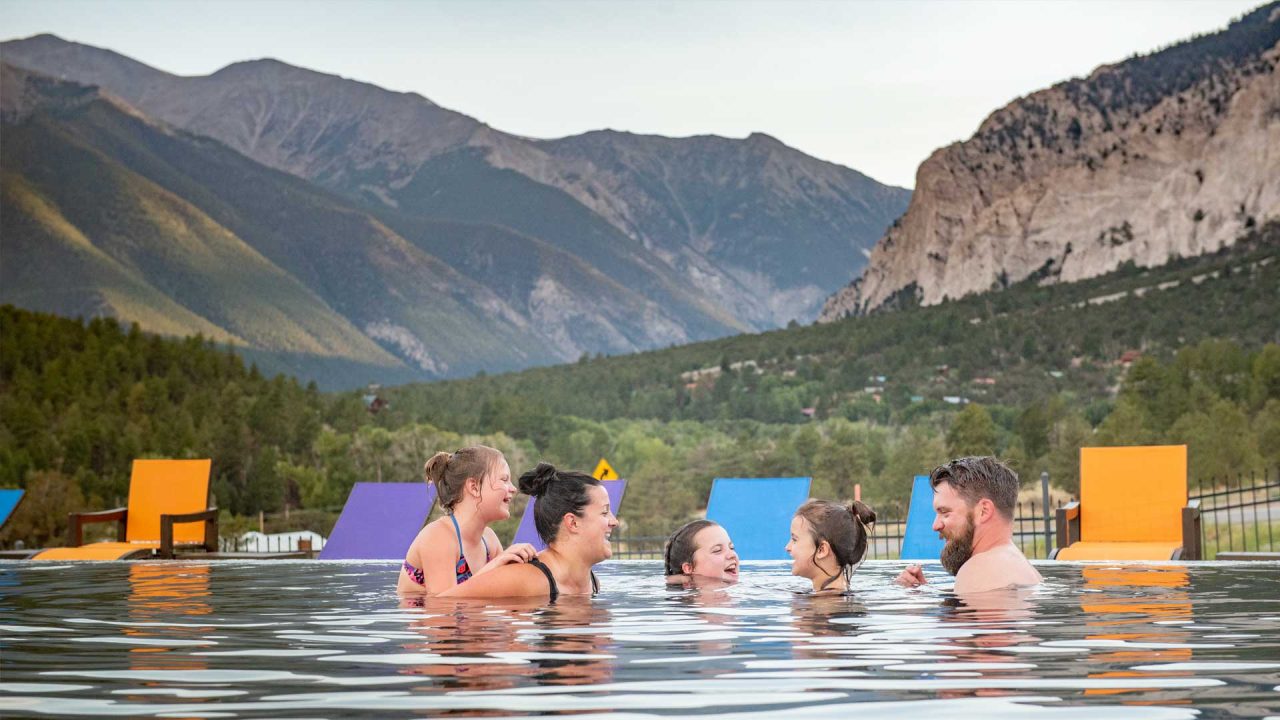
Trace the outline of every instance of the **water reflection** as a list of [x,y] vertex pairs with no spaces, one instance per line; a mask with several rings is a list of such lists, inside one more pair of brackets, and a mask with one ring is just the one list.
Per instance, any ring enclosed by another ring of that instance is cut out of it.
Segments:
[[1089,715],[1143,718],[1269,714],[1280,696],[1280,574],[1270,567],[1052,565],[1038,591],[950,598],[944,591],[907,591],[889,583],[899,567],[870,564],[859,570],[853,597],[796,595],[785,569],[760,568],[736,585],[719,588],[667,588],[651,566],[622,564],[604,569],[606,593],[593,600],[566,597],[551,606],[529,601],[401,604],[385,580],[392,565],[303,563],[260,564],[109,563],[47,569],[16,565],[17,584],[0,585],[0,716],[287,717],[379,715],[626,713],[655,717],[696,713],[724,718],[837,717],[857,712],[1017,717]]
[[587,598],[566,597],[549,606],[541,599],[507,599],[499,601],[456,600],[429,597],[419,604],[420,614],[408,627],[422,638],[401,645],[407,653],[421,655],[423,662],[402,667],[399,672],[432,678],[440,689],[462,690],[501,689],[531,684],[576,685],[611,681],[612,663],[605,626],[609,625],[609,611]]
[[183,565],[155,562],[130,563],[128,579],[129,589],[127,612],[131,623],[121,629],[124,636],[137,642],[140,646],[129,648],[129,668],[137,670],[205,669],[208,663],[202,658],[185,653],[186,648],[215,644],[203,637],[212,627],[193,622],[211,615],[209,572],[208,565]]
[[[137,562],[129,565],[127,611],[131,624],[122,628],[124,637],[149,645],[128,648],[129,667],[131,671],[204,670],[208,668],[207,659],[187,652],[191,647],[212,644],[203,637],[212,628],[195,623],[212,614],[209,569],[208,565],[183,565],[160,562]],[[170,687],[164,682],[143,682],[137,687],[115,693],[123,701],[145,701],[155,696],[166,696],[170,702],[199,702],[208,697],[207,693]]]
[[[1187,590],[1189,575],[1185,566],[1122,565],[1118,566],[1085,566],[1080,570],[1087,590],[1099,590],[1101,595],[1084,595],[1080,606],[1086,614],[1085,626],[1094,631],[1087,634],[1086,639],[1103,643],[1117,643],[1117,649],[1091,653],[1091,660],[1125,667],[1126,669],[1091,672],[1090,678],[1142,678],[1175,673],[1154,673],[1127,669],[1131,666],[1154,662],[1189,661],[1192,656],[1192,648],[1186,645],[1192,638],[1178,623],[1192,621],[1192,603]],[[1153,698],[1147,695],[1140,704],[1186,704],[1190,698],[1177,691],[1170,691]],[[1085,695],[1116,695],[1142,692],[1138,688],[1086,689]]]

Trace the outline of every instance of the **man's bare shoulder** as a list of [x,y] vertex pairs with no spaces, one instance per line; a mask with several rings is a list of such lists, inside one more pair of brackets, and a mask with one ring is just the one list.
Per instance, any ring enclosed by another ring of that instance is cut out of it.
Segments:
[[977,592],[1014,587],[1025,587],[1038,584],[1043,579],[1021,552],[1014,545],[1007,545],[973,555],[961,568],[956,576],[955,593]]

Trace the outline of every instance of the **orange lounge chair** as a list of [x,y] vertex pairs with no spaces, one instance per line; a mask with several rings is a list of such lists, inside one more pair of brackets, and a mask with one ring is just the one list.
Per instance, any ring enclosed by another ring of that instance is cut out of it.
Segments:
[[[32,560],[115,560],[148,557],[173,558],[175,547],[197,545],[211,551],[217,550],[217,508],[208,506],[208,494],[211,460],[134,460],[132,469],[128,507],[89,513],[71,513],[67,547],[44,550],[34,556]],[[83,524],[117,521],[117,541],[82,545]]]
[[1071,503],[1057,510],[1058,546],[1052,558],[1063,560],[1199,560],[1201,556],[1199,501],[1187,502],[1187,450],[1185,445],[1081,448],[1081,471],[1080,502]]

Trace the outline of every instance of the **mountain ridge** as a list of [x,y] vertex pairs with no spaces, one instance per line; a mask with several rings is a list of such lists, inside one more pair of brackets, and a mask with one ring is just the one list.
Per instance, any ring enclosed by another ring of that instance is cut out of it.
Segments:
[[[571,359],[509,305],[348,202],[295,177],[262,167],[211,139],[164,127],[121,110],[121,105],[75,85],[91,101],[32,108],[22,122],[6,123],[3,156],[6,261],[0,269],[0,294],[27,307],[69,315],[109,315],[148,320],[147,329],[181,335],[199,332],[223,341],[246,343],[263,357],[288,357],[290,368],[309,367],[299,359],[309,354],[315,359],[306,375],[330,386],[509,368]],[[78,283],[49,282],[49,278],[65,279],[68,246],[97,259]],[[238,260],[198,260],[218,243],[240,246]],[[267,267],[273,278],[229,295],[229,290],[243,286],[248,268]],[[289,323],[309,317],[329,328],[314,339]],[[12,86],[24,74],[39,88],[55,82],[6,67],[6,84]],[[205,229],[194,242],[176,243],[193,221]],[[445,335],[460,339],[450,346],[430,345],[424,339]],[[329,364],[345,368],[336,379],[325,375]],[[283,304],[271,299],[281,291],[293,293]],[[294,308],[295,316],[276,317],[282,308]],[[116,305],[102,298],[126,298]],[[174,215],[175,206],[190,219]]]
[[[733,185],[758,169],[741,165],[738,176],[708,177],[695,193],[674,200],[615,183],[606,187],[588,159],[548,153],[549,143],[564,143],[566,139],[531,140],[502,132],[464,114],[441,107],[418,94],[395,93],[370,84],[268,60],[236,62],[207,76],[182,78],[122,61],[117,53],[105,57],[99,68],[93,49],[48,36],[2,43],[6,60],[36,71],[101,85],[155,117],[192,132],[213,137],[261,163],[303,177],[340,194],[403,211],[415,212],[398,193],[435,158],[467,148],[483,149],[483,163],[522,174],[537,184],[557,188],[639,244],[630,246],[640,265],[665,278],[649,286],[669,289],[648,298],[666,308],[672,293],[701,295],[705,284],[708,297],[684,302],[687,308],[729,308],[734,321],[705,324],[693,309],[689,319],[703,328],[686,334],[691,339],[747,329],[764,329],[814,317],[824,296],[847,282],[872,240],[905,206],[909,191],[884,186],[874,201],[849,202],[856,189],[792,207],[776,202],[774,223],[785,225],[816,206],[827,220],[808,231],[822,234],[810,250],[822,254],[814,263],[821,276],[816,281],[796,267],[748,267],[749,253],[734,253],[737,245],[765,246],[784,256],[792,235],[757,235],[748,223],[735,235],[714,234],[709,240],[725,249],[720,254],[694,251],[687,233],[671,231],[661,223],[627,222],[627,217],[658,218],[677,213],[672,206],[714,200],[721,184]],[[735,150],[760,144],[762,136],[728,141]],[[822,163],[797,151],[788,161],[794,164]],[[645,206],[668,206],[662,213],[637,212]],[[540,239],[558,244],[557,233],[543,234]],[[768,204],[769,187],[758,199]],[[804,194],[788,187],[789,198]],[[734,278],[749,277],[745,285]],[[846,268],[833,275],[830,268]]]

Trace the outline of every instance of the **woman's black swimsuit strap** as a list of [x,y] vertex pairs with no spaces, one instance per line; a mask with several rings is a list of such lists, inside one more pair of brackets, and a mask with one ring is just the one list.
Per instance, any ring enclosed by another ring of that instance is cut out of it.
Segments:
[[[558,598],[558,586],[550,569],[535,556],[529,561],[531,565],[539,569],[546,577],[549,585],[550,597],[550,601],[553,602]],[[594,572],[591,572],[592,596],[594,597],[599,591],[599,584]]]
[[558,598],[558,588],[553,575],[549,568],[536,557],[534,557],[529,562],[543,573],[548,581],[550,593],[550,601],[553,602]]

